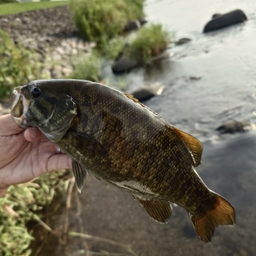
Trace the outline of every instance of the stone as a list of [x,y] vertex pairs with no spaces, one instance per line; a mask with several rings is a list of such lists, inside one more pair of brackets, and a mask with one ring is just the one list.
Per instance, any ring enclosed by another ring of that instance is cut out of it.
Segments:
[[215,129],[218,131],[222,134],[226,134],[227,133],[232,134],[240,132],[244,132],[250,130],[252,126],[252,124],[248,122],[245,122],[233,120],[225,123],[217,128]]
[[197,81],[201,79],[203,77],[199,76],[190,76],[190,80],[195,81]]
[[133,95],[136,98],[141,101],[144,101],[149,99],[155,96],[160,95],[161,95],[164,89],[164,86],[159,83],[154,83],[154,84],[142,86],[137,89],[129,94]]
[[138,65],[137,61],[128,57],[124,56],[123,56],[117,60],[112,66],[112,69],[113,73],[118,74],[119,74],[123,73],[128,72],[132,69],[136,67],[138,67]]
[[55,79],[58,79],[62,78],[62,67],[60,65],[56,65],[58,66],[54,66],[50,71],[51,73],[51,77]]
[[232,25],[239,23],[241,23],[247,21],[247,18],[245,14],[242,10],[238,9],[233,11],[232,11],[222,15],[218,14],[216,14],[212,17],[214,18],[208,22],[205,26],[203,30],[203,34],[204,33],[219,29]]
[[188,38],[182,38],[175,42],[176,45],[181,45],[192,41],[192,39]]
[[135,30],[139,28],[145,24],[147,23],[147,21],[143,19],[138,19],[140,20],[134,20],[127,23],[124,28],[124,32],[131,32],[129,31]]
[[70,76],[72,72],[73,71],[71,67],[65,66],[67,67],[63,67],[62,70],[62,75],[66,77]]

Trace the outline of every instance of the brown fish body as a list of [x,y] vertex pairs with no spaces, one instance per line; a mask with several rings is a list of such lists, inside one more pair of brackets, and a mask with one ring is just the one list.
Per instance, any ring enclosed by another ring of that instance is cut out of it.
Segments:
[[[103,85],[79,80],[44,80],[32,82],[26,86],[16,89],[16,96],[14,97],[12,114],[16,119],[17,123],[23,127],[36,126],[51,140],[57,144],[63,151],[70,155],[73,160],[73,170],[80,189],[82,188],[86,174],[86,170],[91,172],[99,179],[112,184],[132,193],[146,209],[150,216],[160,222],[165,222],[170,218],[171,212],[170,201],[185,208],[190,214],[197,233],[203,241],[208,242],[213,234],[215,226],[222,225],[230,225],[234,223],[235,217],[234,209],[227,201],[207,188],[194,169],[200,162],[202,150],[202,145],[198,140],[174,127],[155,113],[140,103],[131,96],[127,95]],[[27,113],[20,118],[20,107],[21,97]],[[39,88],[40,96],[33,97],[33,92]]]

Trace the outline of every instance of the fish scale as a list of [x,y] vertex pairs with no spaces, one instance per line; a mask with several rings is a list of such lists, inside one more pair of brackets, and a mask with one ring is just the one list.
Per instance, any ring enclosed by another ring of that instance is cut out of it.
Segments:
[[104,85],[81,80],[70,80],[43,80],[33,81],[27,85],[15,89],[13,95],[12,113],[18,125],[25,129],[29,127],[37,127],[51,140],[72,158],[72,166],[78,189],[80,192],[84,184],[88,171],[95,175],[98,179],[109,183],[131,193],[145,209],[152,218],[161,223],[167,223],[172,213],[171,202],[181,206],[189,213],[196,232],[204,242],[210,242],[215,229],[219,225],[233,225],[235,221],[235,211],[228,201],[208,188],[201,179],[194,168],[200,164],[202,152],[202,145],[197,139],[173,126],[141,103],[131,95],[125,94]]

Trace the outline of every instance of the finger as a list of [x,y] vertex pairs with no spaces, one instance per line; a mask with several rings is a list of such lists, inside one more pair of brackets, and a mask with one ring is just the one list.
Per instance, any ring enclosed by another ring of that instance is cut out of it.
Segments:
[[4,115],[0,116],[0,136],[7,136],[17,134],[23,131],[23,129],[18,126],[15,121],[13,117],[9,114],[8,115]]
[[47,168],[47,172],[55,171],[58,170],[67,169],[71,169],[72,167],[72,160],[68,155],[64,154],[56,154],[51,157],[50,158],[48,162]]
[[44,136],[39,129],[35,128],[29,128],[25,130],[24,134],[24,138],[28,141],[33,141],[33,140],[41,138],[43,136]]

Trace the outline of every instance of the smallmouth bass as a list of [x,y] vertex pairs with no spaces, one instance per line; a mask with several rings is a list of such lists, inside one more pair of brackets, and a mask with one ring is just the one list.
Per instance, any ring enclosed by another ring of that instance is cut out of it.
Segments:
[[19,126],[25,129],[29,127],[38,127],[47,138],[53,142],[72,158],[72,167],[78,190],[81,191],[87,176],[87,171],[93,173],[98,179],[109,183],[131,193],[145,209],[152,218],[161,223],[165,223],[170,219],[172,212],[171,202],[176,204],[186,209],[190,216],[196,232],[204,242],[210,242],[215,229],[219,225],[233,225],[235,221],[235,211],[228,201],[208,188],[201,179],[194,168],[200,164],[202,152],[202,145],[197,139],[173,126],[130,95],[123,93],[104,85],[88,81],[63,79],[64,80],[43,80],[33,81],[26,85],[17,87],[13,91],[11,113]]

